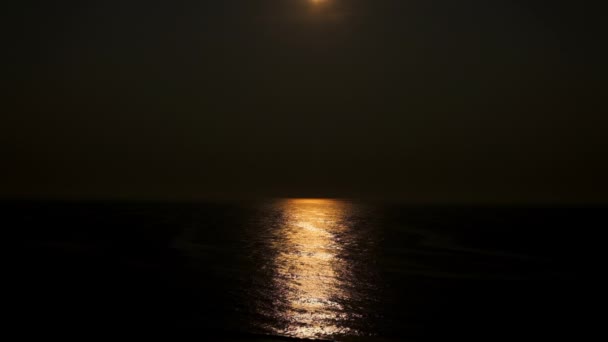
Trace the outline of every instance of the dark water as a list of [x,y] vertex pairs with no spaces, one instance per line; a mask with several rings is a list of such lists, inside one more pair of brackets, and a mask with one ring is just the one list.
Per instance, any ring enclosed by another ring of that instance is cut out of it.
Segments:
[[220,203],[142,203],[2,202],[2,215],[11,232],[17,232],[17,251],[11,259],[15,274],[9,277],[15,306],[10,308],[17,325],[70,329],[76,326],[95,329],[136,328],[151,331],[159,329],[196,329],[208,337],[232,339],[256,339],[267,335],[311,339],[346,340],[440,340],[456,338],[502,340],[584,336],[595,323],[588,311],[593,302],[591,282],[594,232],[606,227],[603,208],[417,207],[338,200],[291,200],[256,202]]

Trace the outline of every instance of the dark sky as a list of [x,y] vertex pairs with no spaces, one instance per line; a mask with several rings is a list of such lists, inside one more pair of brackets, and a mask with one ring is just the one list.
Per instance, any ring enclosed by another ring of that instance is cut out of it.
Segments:
[[564,3],[540,0],[323,0],[316,3],[311,0],[126,1],[122,0],[26,1],[3,5],[4,57],[3,96],[0,121],[0,197],[50,197],[184,199],[218,197],[299,196],[350,196],[425,201],[529,202],[550,201],[579,202],[608,201],[607,124],[605,98],[603,12],[584,1]]

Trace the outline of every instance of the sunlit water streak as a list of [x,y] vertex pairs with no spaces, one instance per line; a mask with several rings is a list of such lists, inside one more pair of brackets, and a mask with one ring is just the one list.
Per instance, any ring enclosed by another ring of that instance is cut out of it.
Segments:
[[284,222],[276,231],[276,236],[272,247],[275,251],[273,284],[277,303],[275,315],[279,316],[284,325],[272,327],[275,333],[303,338],[319,338],[347,334],[357,334],[345,323],[352,318],[350,314],[345,311],[342,302],[349,299],[352,295],[346,282],[352,278],[351,267],[343,252],[345,247],[340,237],[346,235],[351,228],[346,218],[349,208],[347,203],[334,200],[316,199],[291,199],[280,203]]

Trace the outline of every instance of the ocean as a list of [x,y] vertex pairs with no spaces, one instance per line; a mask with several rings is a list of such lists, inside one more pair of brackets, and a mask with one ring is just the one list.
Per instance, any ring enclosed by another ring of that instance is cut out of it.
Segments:
[[11,252],[9,278],[11,319],[24,328],[71,330],[75,327],[108,330],[133,328],[149,332],[164,330],[194,330],[209,338],[225,340],[307,339],[349,341],[436,341],[449,339],[488,340],[520,340],[565,337],[580,338],[593,329],[594,321],[589,311],[595,300],[592,289],[595,232],[606,227],[605,208],[559,207],[422,206],[334,199],[277,199],[273,200],[175,203],[148,202],[6,201],[0,203],[6,232],[17,237],[5,240],[17,251]]

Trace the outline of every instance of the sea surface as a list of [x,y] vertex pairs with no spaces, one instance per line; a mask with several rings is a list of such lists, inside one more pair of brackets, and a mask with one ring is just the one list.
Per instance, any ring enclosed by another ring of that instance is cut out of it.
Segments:
[[486,340],[520,340],[583,336],[596,324],[589,312],[595,300],[591,290],[595,232],[606,228],[605,208],[420,206],[333,199],[280,199],[261,201],[178,203],[140,202],[81,202],[5,201],[0,203],[6,230],[16,234],[11,263],[11,315],[16,324],[32,328],[72,329],[76,327],[109,330],[129,327],[149,331],[169,329],[196,330],[204,336],[223,340],[282,339],[443,341],[453,339]]

